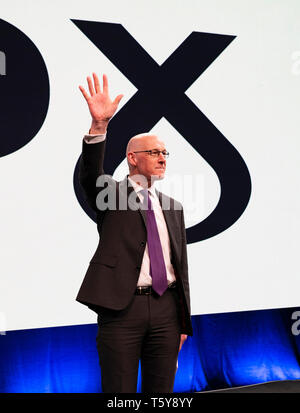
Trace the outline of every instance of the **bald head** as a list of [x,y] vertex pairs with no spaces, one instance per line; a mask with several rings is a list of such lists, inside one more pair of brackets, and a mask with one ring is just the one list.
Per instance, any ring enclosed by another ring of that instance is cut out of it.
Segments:
[[159,141],[158,136],[150,133],[143,133],[132,137],[129,141],[127,145],[126,152],[126,157],[130,151],[131,152],[142,150],[152,149],[154,148],[145,148],[153,143],[156,144],[157,141]]
[[164,142],[159,139],[157,135],[150,133],[142,133],[131,138],[127,144],[126,153],[127,161],[129,168],[130,176],[137,175],[141,175],[145,176],[149,180],[153,176],[157,176],[157,179],[162,179],[164,175],[166,165],[166,161],[164,156],[160,155],[157,157],[148,155],[147,151],[156,149],[161,151],[165,150],[165,146]]

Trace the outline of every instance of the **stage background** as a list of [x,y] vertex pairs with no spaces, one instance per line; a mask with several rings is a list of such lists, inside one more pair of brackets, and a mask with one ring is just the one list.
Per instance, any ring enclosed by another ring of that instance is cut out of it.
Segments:
[[[230,226],[216,235],[188,245],[192,310],[195,334],[185,345],[180,355],[175,391],[188,391],[300,377],[297,328],[291,329],[298,317],[292,318],[299,304],[299,266],[298,253],[299,225],[299,132],[298,123],[300,83],[299,2],[295,1],[201,1],[110,1],[61,2],[55,1],[1,1],[0,31],[1,145],[0,173],[1,179],[1,215],[0,330],[7,333],[0,336],[1,359],[0,392],[97,391],[101,389],[95,346],[95,314],[76,302],[75,298],[90,260],[98,243],[96,225],[79,203],[76,191],[76,165],[80,155],[82,138],[90,126],[89,114],[78,87],[92,71],[109,75],[111,97],[125,93],[119,111],[126,107],[138,89],[77,26],[78,21],[121,24],[160,66],[192,32],[232,36],[232,41],[188,88],[185,94],[237,151],[247,167],[251,185],[250,197],[241,216]],[[162,137],[171,154],[168,164],[168,178],[158,185],[163,190],[184,204],[187,230],[213,214],[224,189],[215,169],[164,116],[150,130]],[[122,179],[127,171],[124,158],[113,172],[116,179]],[[204,46],[195,51],[194,62],[200,64],[209,52]],[[215,158],[226,165],[226,156],[215,146]],[[177,114],[187,126],[191,121],[188,113]],[[205,146],[207,138],[199,125],[199,141]],[[118,148],[118,139],[114,136],[110,144]],[[232,211],[237,207],[232,197]]]

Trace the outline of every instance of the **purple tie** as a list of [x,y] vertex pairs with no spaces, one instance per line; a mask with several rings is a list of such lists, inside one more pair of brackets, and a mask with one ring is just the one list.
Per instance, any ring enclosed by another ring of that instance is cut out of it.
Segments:
[[[141,191],[144,196],[144,205],[147,205],[147,237],[148,249],[150,261],[150,274],[152,278],[152,287],[160,296],[164,293],[168,286],[166,270],[163,253],[158,231],[156,220],[148,190]],[[148,198],[148,206],[146,202]]]

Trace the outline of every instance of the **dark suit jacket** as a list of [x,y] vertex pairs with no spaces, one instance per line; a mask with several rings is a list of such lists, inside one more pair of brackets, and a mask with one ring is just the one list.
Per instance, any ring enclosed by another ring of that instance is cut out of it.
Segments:
[[[96,312],[102,307],[117,310],[121,310],[128,306],[133,297],[137,284],[147,240],[146,219],[146,212],[139,207],[138,198],[129,182],[127,176],[122,182],[116,182],[110,177],[104,175],[103,164],[106,141],[93,144],[87,144],[83,141],[82,153],[80,163],[80,182],[85,192],[88,203],[97,212],[97,226],[100,238],[98,246],[91,260],[84,279],[76,299]],[[192,335],[192,327],[190,317],[190,302],[185,227],[182,207],[180,203],[157,191],[161,204],[169,203],[171,209],[163,211],[169,234],[172,254],[171,260],[173,265],[177,281],[181,307],[181,333]],[[104,194],[115,197],[115,208],[107,207],[105,203]],[[100,187],[95,185],[99,176],[107,181],[107,184],[100,183]],[[127,203],[124,209],[124,197]]]

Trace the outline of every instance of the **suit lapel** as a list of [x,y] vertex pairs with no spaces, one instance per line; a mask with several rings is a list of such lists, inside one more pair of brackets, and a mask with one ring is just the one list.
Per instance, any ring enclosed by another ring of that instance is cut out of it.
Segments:
[[[146,210],[141,208],[139,208],[139,211],[144,221],[144,223],[147,229],[147,223]],[[139,204],[141,204],[140,201],[141,200],[138,200]]]
[[170,239],[174,233],[174,212],[171,208],[170,198],[166,197],[160,192],[156,189],[156,193],[158,197],[166,223],[168,229],[169,235]]
[[167,226],[169,237],[171,249],[171,261],[174,267],[175,273],[177,278],[177,274],[174,260],[174,258],[176,262],[176,257],[180,256],[179,246],[180,246],[181,237],[180,228],[176,225],[175,215],[177,211],[174,208],[174,204],[173,200],[156,190],[165,220]]
[[[138,210],[141,215],[145,225],[147,228],[147,221],[146,210],[141,207],[140,200],[138,196],[134,191],[133,187],[128,179],[128,175],[120,182],[119,187],[120,195],[125,198],[128,203],[128,207],[132,210]],[[159,191],[156,188],[155,191],[158,197],[166,223],[171,241],[174,243],[176,235],[176,229],[174,225],[174,212],[175,212],[172,208],[172,200],[164,195]]]
[[120,194],[125,197],[127,203],[130,210],[138,210],[141,215],[144,222],[145,226],[147,226],[146,211],[140,207],[140,200],[133,187],[128,179],[128,175],[123,179],[125,180],[121,181],[119,186]]

